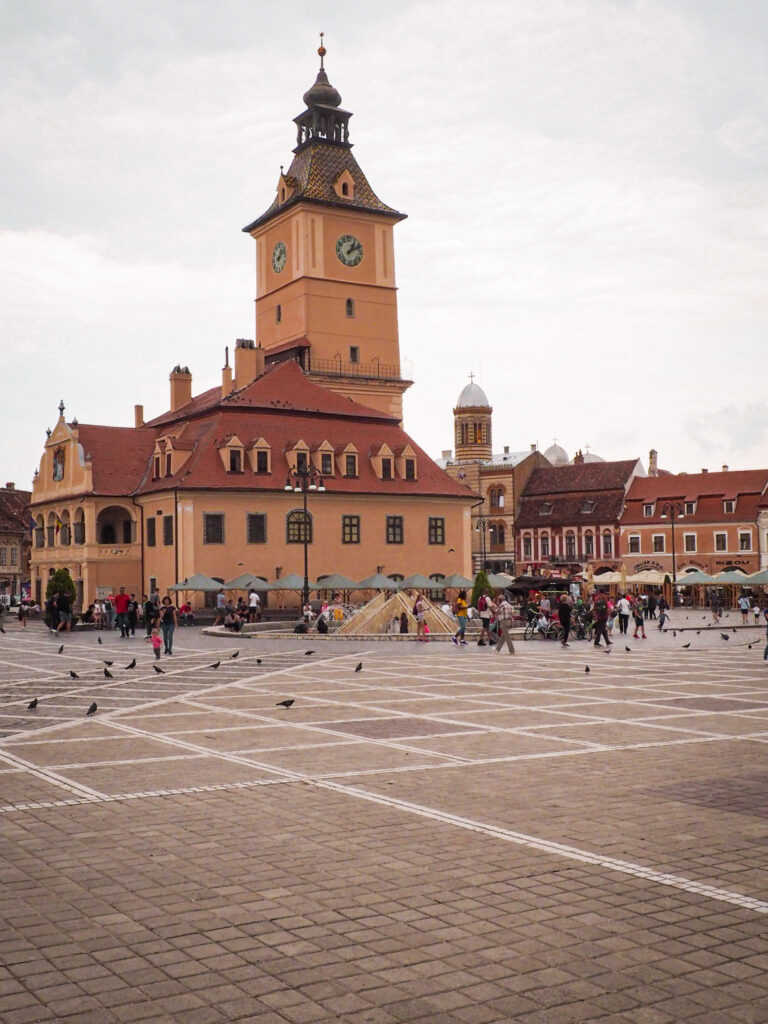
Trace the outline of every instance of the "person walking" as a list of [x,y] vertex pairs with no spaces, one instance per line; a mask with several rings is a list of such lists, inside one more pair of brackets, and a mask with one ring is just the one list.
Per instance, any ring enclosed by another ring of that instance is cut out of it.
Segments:
[[426,629],[426,604],[421,593],[418,591],[413,608],[413,613],[416,620],[417,630],[417,642],[427,642]]
[[146,634],[147,638],[151,636],[157,620],[157,608],[154,602],[147,595],[143,595],[143,606]]
[[454,612],[458,625],[458,629],[456,633],[452,638],[452,642],[456,645],[468,645],[465,636],[467,621],[468,606],[466,590],[460,590],[454,605]]
[[130,597],[127,615],[127,631],[129,631],[132,638],[135,638],[136,627],[138,620],[139,605],[134,594],[131,594]]
[[619,622],[620,634],[626,635],[628,631],[628,625],[631,612],[631,603],[626,594],[624,594],[617,603],[617,607]]
[[742,592],[737,603],[742,615],[742,625],[748,625],[749,619],[750,603],[749,599],[743,591]]
[[605,639],[606,646],[610,647],[612,644],[608,637],[607,628],[607,623],[609,615],[608,603],[605,594],[597,591],[593,604],[594,624],[595,622],[594,635],[594,646],[599,647],[601,636]]
[[496,607],[496,621],[498,628],[498,639],[495,645],[496,652],[500,653],[503,644],[506,643],[510,655],[515,653],[514,645],[510,634],[510,630],[514,619],[515,612],[514,608],[505,595]]
[[572,609],[570,601],[567,594],[563,593],[560,597],[557,609],[559,619],[562,630],[561,643],[563,647],[569,646],[568,641],[571,628],[571,619]]
[[656,620],[657,599],[654,593],[652,591],[648,597],[648,617],[652,620]]
[[60,632],[64,630],[71,633],[72,615],[72,609],[69,595],[60,591],[56,598],[56,602],[59,620],[56,631]]
[[478,598],[477,608],[481,624],[481,631],[477,646],[485,646],[486,642],[491,645],[491,638],[489,628],[492,609],[491,601],[486,591],[483,591]]
[[166,596],[162,599],[160,611],[160,623],[164,645],[164,653],[172,656],[173,637],[177,622],[176,610],[171,601],[170,597]]
[[216,626],[223,622],[227,612],[227,597],[223,588],[217,593],[216,600],[217,615],[213,625]]
[[29,609],[28,601],[22,597],[18,611],[18,619],[22,629],[26,629],[26,626]]
[[112,631],[114,627],[115,612],[113,599],[108,597],[104,601],[105,627],[107,631]]
[[645,616],[645,606],[638,601],[636,601],[633,610],[633,614],[635,627],[634,634],[635,639],[639,638],[638,635],[638,631],[642,630],[642,638],[647,639],[644,626]]
[[114,602],[117,624],[120,629],[121,634],[121,638],[127,638],[129,634],[128,619],[128,612],[130,604],[130,599],[129,595],[125,593],[125,588],[120,586],[119,593],[114,597]]
[[253,588],[249,593],[248,608],[249,622],[254,623],[261,621],[261,607],[259,595]]

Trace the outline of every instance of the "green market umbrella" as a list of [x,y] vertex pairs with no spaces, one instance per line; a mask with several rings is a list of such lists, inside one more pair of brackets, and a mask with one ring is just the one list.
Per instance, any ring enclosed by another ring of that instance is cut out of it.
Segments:
[[447,576],[440,581],[444,589],[466,589],[472,587],[474,581],[465,577],[458,573],[454,573]]
[[169,587],[168,590],[173,591],[192,591],[217,592],[222,589],[223,584],[201,573],[195,573],[190,577]]
[[378,573],[372,575],[361,581],[355,587],[361,590],[377,590],[394,591],[398,589],[398,583],[383,574]]
[[[304,578],[293,573],[277,579],[270,583],[266,584],[262,589],[266,591],[303,591],[304,587]],[[308,584],[308,590],[313,591],[318,590],[318,584],[310,580]]]
[[316,586],[317,590],[342,590],[347,591],[360,589],[361,585],[339,573],[335,573],[318,579]]
[[234,579],[223,584],[223,587],[228,590],[264,590],[267,583],[266,579],[255,575],[251,573],[244,573]]
[[422,574],[416,573],[401,581],[400,580],[399,589],[437,590],[444,589],[444,580],[436,580],[430,579]]

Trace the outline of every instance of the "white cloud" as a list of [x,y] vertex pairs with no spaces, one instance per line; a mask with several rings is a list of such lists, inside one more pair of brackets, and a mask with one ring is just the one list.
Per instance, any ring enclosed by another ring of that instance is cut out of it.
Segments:
[[[766,323],[766,23],[760,6],[741,5],[724,32],[717,5],[641,0],[524,0],[478,3],[469,18],[463,1],[393,3],[385,16],[342,0],[326,18],[329,75],[351,110],[354,151],[380,197],[410,215],[397,229],[401,350],[412,360],[416,384],[406,399],[406,428],[434,454],[452,443],[451,407],[470,370],[479,370],[493,405],[495,441],[519,448],[557,436],[571,450],[588,442],[605,457],[644,455],[653,445],[668,468],[689,468],[702,460],[693,424],[727,404],[761,402]],[[287,20],[262,7],[221,0],[216,20],[199,0],[122,5],[80,4],[77,18],[53,2],[19,8],[6,2],[8,26],[0,53],[0,141],[10,186],[0,197],[0,344],[10,356],[9,410],[29,423],[17,446],[3,455],[11,475],[28,476],[61,392],[79,419],[127,422],[133,401],[162,404],[168,368],[179,359],[191,365],[202,387],[217,378],[223,345],[252,334],[253,248],[239,230],[271,202],[280,163],[288,164],[300,97],[315,75],[315,8],[300,2]],[[760,453],[725,431],[711,437],[719,462],[746,465]]]

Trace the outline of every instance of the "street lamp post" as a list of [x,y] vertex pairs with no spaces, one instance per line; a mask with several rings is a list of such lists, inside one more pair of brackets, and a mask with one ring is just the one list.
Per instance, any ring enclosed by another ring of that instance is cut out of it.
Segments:
[[673,588],[672,597],[674,606],[674,601],[676,582],[676,557],[675,534],[675,518],[682,519],[684,516],[684,506],[681,502],[675,501],[667,501],[663,507],[660,516],[661,519],[665,519],[669,516],[671,520],[672,565],[672,584]]
[[321,472],[314,465],[303,465],[305,466],[292,467],[286,480],[284,491],[288,492],[303,493],[303,512],[302,529],[304,564],[303,607],[309,603],[308,545],[309,523],[307,505],[307,495],[309,491],[322,492],[326,490]]
[[484,572],[487,566],[486,543],[486,531],[490,523],[489,518],[481,515],[477,518],[475,530],[482,531],[482,549],[483,559],[481,568]]

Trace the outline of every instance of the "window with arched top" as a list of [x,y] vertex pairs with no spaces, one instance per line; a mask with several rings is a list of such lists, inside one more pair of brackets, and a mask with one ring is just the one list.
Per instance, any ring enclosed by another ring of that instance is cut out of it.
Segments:
[[496,528],[496,542],[499,547],[503,548],[505,544],[505,527],[503,523],[499,523]]
[[281,202],[284,202],[286,197],[286,192],[285,187],[281,188],[280,199]]
[[589,532],[584,535],[584,550],[585,556],[589,558],[594,556],[595,551],[594,548],[594,538],[592,533]]
[[613,553],[613,539],[611,533],[607,531],[605,531],[602,536],[602,545],[603,557],[611,557]]
[[565,536],[565,554],[567,558],[575,559],[576,555],[576,539],[575,535],[572,531],[568,531]]
[[355,303],[353,299],[347,297],[345,304],[346,316],[349,318],[355,318]]
[[532,558],[532,538],[530,534],[526,534],[523,538],[523,558],[528,559]]
[[344,196],[348,196],[349,194],[349,186],[347,182],[343,182],[341,187],[342,189],[342,195]]
[[545,533],[540,536],[540,549],[542,558],[549,558],[550,554],[550,538],[548,534]]
[[286,517],[286,537],[287,543],[304,543],[305,539],[307,543],[312,543],[312,515],[308,512],[305,513],[303,509],[295,509],[288,513]]
[[74,544],[85,544],[85,520],[83,508],[79,508],[75,510],[74,521]]

